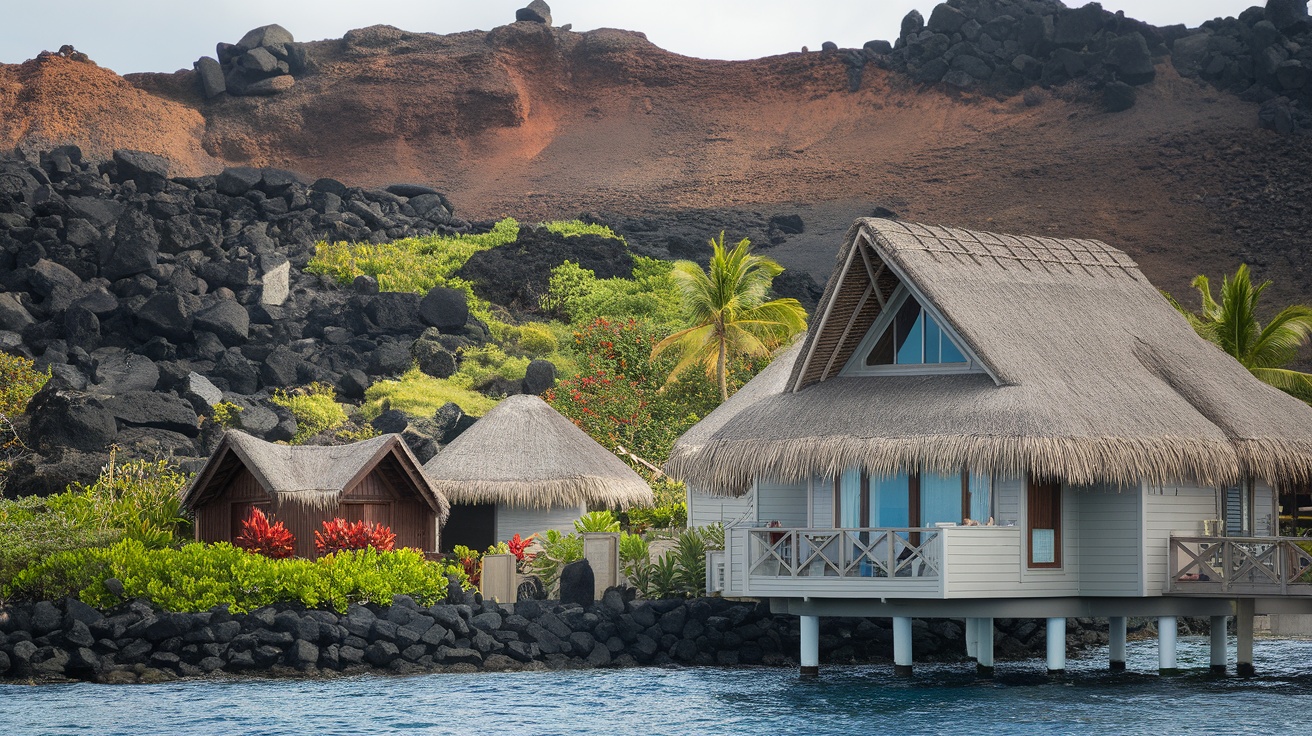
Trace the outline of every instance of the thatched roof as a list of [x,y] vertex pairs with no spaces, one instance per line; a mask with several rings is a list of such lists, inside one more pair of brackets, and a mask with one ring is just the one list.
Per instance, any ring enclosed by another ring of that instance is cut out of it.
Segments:
[[[876,475],[922,467],[943,472],[969,469],[1059,477],[1071,483],[1197,480],[1210,484],[1230,484],[1246,474],[1275,483],[1312,479],[1312,407],[1256,380],[1242,365],[1199,337],[1152,286],[1129,256],[1098,241],[1011,236],[866,218],[851,228],[801,351],[782,390],[775,389],[777,374],[759,376],[768,389],[743,388],[756,396],[710,433],[694,426],[688,451],[675,454],[666,472],[704,490],[732,494],[744,492],[756,476],[791,481],[859,466]],[[842,370],[896,288],[904,282],[979,362],[977,372],[934,375],[843,375]]]
[[183,494],[183,504],[194,509],[220,488],[238,467],[246,467],[270,498],[280,503],[289,502],[323,508],[338,504],[342,494],[379,466],[399,485],[413,485],[443,522],[449,513],[449,503],[424,474],[417,459],[398,434],[389,434],[342,446],[290,446],[267,442],[239,431],[230,430]]
[[513,506],[538,508],[592,504],[623,508],[654,503],[650,486],[624,462],[535,395],[517,395],[506,398],[452,442],[423,467],[436,488],[443,492],[453,503],[505,503]]

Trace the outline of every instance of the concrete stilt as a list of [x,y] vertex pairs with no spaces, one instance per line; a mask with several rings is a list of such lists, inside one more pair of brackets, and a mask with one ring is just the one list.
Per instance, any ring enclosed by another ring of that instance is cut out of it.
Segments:
[[976,658],[978,649],[978,633],[980,620],[975,618],[965,618],[965,625],[966,650],[968,658]]
[[1178,674],[1176,645],[1177,643],[1177,619],[1173,616],[1160,616],[1158,620],[1158,635],[1159,673],[1165,675]]
[[978,618],[976,622],[976,632],[977,640],[976,651],[977,673],[984,676],[992,676],[994,668],[994,651],[993,618]]
[[1210,638],[1210,655],[1211,672],[1218,674],[1225,674],[1227,670],[1227,616],[1213,616],[1210,620],[1211,633]]
[[1237,655],[1237,674],[1246,677],[1255,675],[1255,671],[1253,659],[1253,622],[1255,606],[1253,599],[1237,599],[1236,604]]
[[1126,653],[1127,621],[1126,617],[1109,617],[1109,669],[1115,671],[1126,670]]
[[1049,674],[1054,675],[1064,674],[1066,655],[1066,619],[1062,618],[1048,618],[1046,630],[1047,668]]
[[819,616],[801,615],[800,620],[800,651],[799,658],[801,676],[818,676],[819,672],[818,662],[819,650]]
[[908,676],[912,674],[912,619],[908,617],[894,617],[892,621],[894,642],[894,670],[897,675]]

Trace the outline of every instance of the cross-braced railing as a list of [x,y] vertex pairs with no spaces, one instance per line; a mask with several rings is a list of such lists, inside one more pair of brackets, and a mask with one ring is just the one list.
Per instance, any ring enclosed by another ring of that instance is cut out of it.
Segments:
[[1169,551],[1169,589],[1171,593],[1194,594],[1285,595],[1312,595],[1312,540],[1299,538],[1197,537],[1183,537],[1171,536]]
[[781,577],[864,577],[938,579],[942,574],[941,530],[928,528],[811,529],[757,528],[749,530],[748,574],[754,576]]

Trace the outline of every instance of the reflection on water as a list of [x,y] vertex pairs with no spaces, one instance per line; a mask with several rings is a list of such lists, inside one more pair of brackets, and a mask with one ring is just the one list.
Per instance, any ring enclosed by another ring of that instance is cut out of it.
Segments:
[[969,664],[919,665],[912,679],[895,678],[889,666],[827,667],[816,680],[800,680],[794,670],[689,668],[351,678],[331,680],[203,680],[144,686],[59,685],[38,687],[0,686],[0,736],[43,734],[462,734],[507,729],[523,734],[842,734],[896,732],[900,734],[1232,734],[1305,733],[1312,708],[1312,641],[1259,640],[1256,647],[1257,679],[1210,676],[1207,638],[1185,637],[1177,648],[1181,677],[1157,677],[1154,641],[1130,643],[1127,673],[1106,672],[1106,649],[1069,661],[1066,678],[1048,679],[1041,661],[1001,662],[992,680],[978,679]]

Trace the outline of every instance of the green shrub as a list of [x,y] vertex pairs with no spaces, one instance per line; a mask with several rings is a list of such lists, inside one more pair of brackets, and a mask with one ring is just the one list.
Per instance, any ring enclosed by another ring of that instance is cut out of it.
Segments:
[[573,522],[575,530],[580,533],[605,532],[620,532],[620,522],[610,510],[600,510],[587,513]]
[[50,377],[50,370],[42,371],[35,370],[33,361],[23,357],[0,352],[0,415],[11,417],[23,414],[30,399],[46,382]]
[[682,304],[672,276],[673,265],[665,261],[636,256],[632,278],[597,279],[594,272],[569,261],[553,269],[548,284],[548,289],[541,301],[542,308],[552,314],[566,318],[574,324],[586,324],[598,319],[635,319],[661,326],[668,332],[682,320]]
[[304,388],[288,392],[276,388],[270,401],[291,411],[297,422],[297,433],[291,441],[293,445],[303,443],[312,437],[324,431],[337,428],[347,422],[347,414],[336,400],[335,390],[331,385],[315,382]]
[[219,426],[230,429],[234,429],[239,427],[239,414],[244,411],[244,407],[227,401],[223,401],[213,406],[213,410],[212,421]]
[[124,536],[153,547],[166,546],[186,538],[189,525],[181,501],[181,493],[190,479],[164,461],[131,460],[125,463],[117,463],[111,453],[111,460],[102,470],[100,477],[90,485],[75,483],[66,492],[49,497],[46,501],[48,509],[67,518],[74,525],[82,528],[122,532]]
[[0,601],[5,598],[4,584],[30,565],[49,558],[56,553],[106,545],[116,541],[123,535],[120,530],[87,526],[64,514],[50,509],[47,499],[29,497],[16,500],[0,500]]
[[621,571],[630,585],[636,589],[645,597],[651,598],[651,569],[650,550],[648,542],[639,534],[622,533],[620,541],[620,563]]
[[544,325],[532,324],[519,326],[517,344],[522,351],[531,357],[538,358],[549,356],[559,350],[559,345],[557,337],[550,328]]
[[56,553],[20,572],[4,589],[10,598],[51,599],[74,594],[93,607],[107,608],[121,601],[104,587],[103,580],[111,576],[123,582],[126,597],[145,597],[166,610],[185,612],[202,611],[225,603],[235,612],[245,612],[278,602],[298,602],[310,608],[330,608],[343,613],[350,603],[389,603],[394,595],[408,595],[424,606],[444,600],[447,589],[447,575],[455,575],[467,584],[463,571],[455,565],[426,561],[420,552],[410,549],[382,552],[372,549],[339,552],[316,560],[296,559],[275,560],[242,551],[224,542],[212,545],[193,543],[178,549],[151,549],[134,540],[124,540],[110,547]]
[[677,567],[676,583],[687,597],[699,597],[705,595],[706,560],[705,558],[707,549],[705,540],[699,530],[689,529],[679,535],[676,546],[672,554]]
[[537,538],[541,550],[528,565],[529,573],[538,576],[550,596],[557,596],[560,571],[568,563],[583,559],[583,545],[582,538],[576,534],[563,535],[557,530],[551,528]]
[[449,379],[452,385],[467,390],[479,389],[493,379],[500,378],[512,381],[522,380],[526,374],[529,358],[508,356],[502,348],[490,344],[482,347],[472,347],[463,349],[460,354],[461,362],[457,373]]
[[399,410],[416,417],[431,417],[440,407],[449,402],[455,402],[464,413],[473,416],[481,416],[491,409],[496,402],[449,379],[439,379],[426,375],[416,368],[412,368],[396,380],[386,380],[375,383],[366,390],[364,403],[361,408],[361,415],[367,420],[373,420],[387,408]]
[[625,242],[624,238],[616,233],[609,227],[604,225],[585,223],[579,220],[557,221],[543,223],[543,227],[553,233],[568,237],[583,235],[596,235]]

